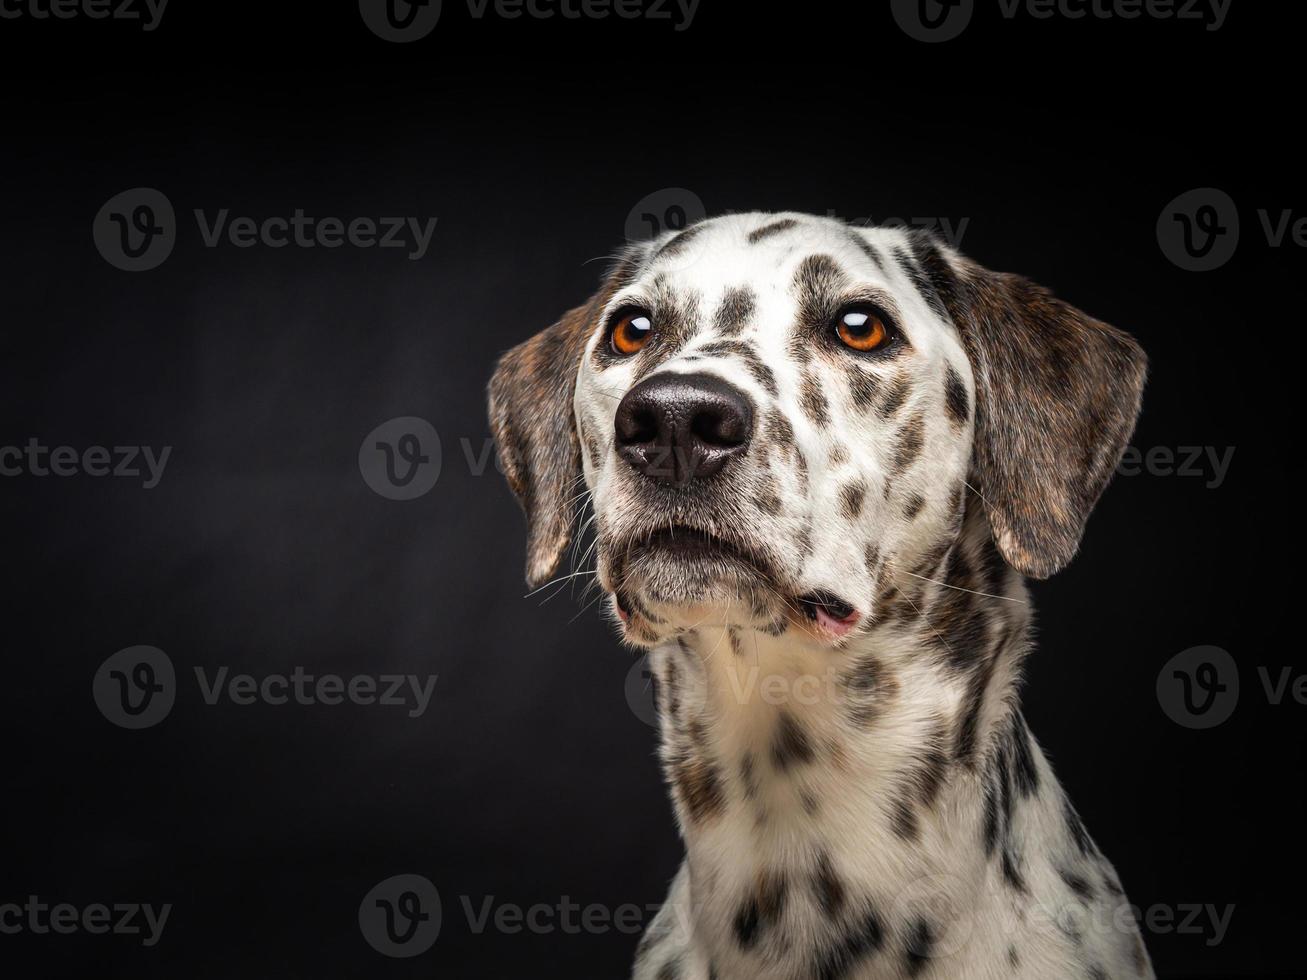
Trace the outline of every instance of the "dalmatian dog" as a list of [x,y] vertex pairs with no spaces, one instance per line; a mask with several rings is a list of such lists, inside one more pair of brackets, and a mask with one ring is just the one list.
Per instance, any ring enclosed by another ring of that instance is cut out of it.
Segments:
[[1016,276],[991,272],[924,233],[787,213],[724,215],[625,249],[592,300],[503,356],[490,384],[490,415],[503,470],[528,517],[527,583],[538,588],[559,573],[583,508],[591,510],[596,583],[623,638],[649,655],[660,719],[660,753],[687,855],[636,953],[636,980],[899,978],[1130,978],[1154,976],[1118,876],[1092,840],[1023,720],[1017,698],[1033,622],[1025,577],[1047,578],[1073,559],[1088,515],[1118,463],[1138,415],[1147,362],[1133,339]]

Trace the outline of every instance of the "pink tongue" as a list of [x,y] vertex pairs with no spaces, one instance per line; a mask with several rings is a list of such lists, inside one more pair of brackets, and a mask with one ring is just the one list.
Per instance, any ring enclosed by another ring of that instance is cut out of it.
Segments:
[[838,637],[842,637],[851,631],[859,618],[859,614],[855,611],[842,619],[837,619],[833,616],[822,606],[817,606],[815,610],[818,624],[824,629]]

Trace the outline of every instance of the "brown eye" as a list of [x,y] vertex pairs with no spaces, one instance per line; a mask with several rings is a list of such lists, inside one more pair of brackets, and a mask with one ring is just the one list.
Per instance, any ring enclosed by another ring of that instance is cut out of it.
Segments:
[[648,315],[640,311],[629,311],[620,316],[612,330],[610,343],[614,352],[621,356],[630,356],[639,352],[647,342],[652,334],[652,322]]
[[891,339],[891,331],[880,315],[873,310],[864,308],[852,308],[841,313],[836,321],[835,327],[837,335],[843,344],[853,350],[860,352],[871,352],[883,347]]

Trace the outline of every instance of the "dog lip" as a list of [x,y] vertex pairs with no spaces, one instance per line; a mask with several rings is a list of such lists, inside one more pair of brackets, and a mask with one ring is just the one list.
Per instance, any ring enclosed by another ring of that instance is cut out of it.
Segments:
[[767,582],[778,582],[775,567],[765,553],[744,542],[721,536],[705,529],[686,524],[664,525],[641,534],[630,535],[623,550],[624,564],[641,559],[678,559],[695,563],[725,563]]
[[824,589],[798,596],[798,601],[806,617],[823,630],[837,637],[842,637],[851,631],[861,617],[856,608],[846,601]]
[[747,549],[727,539],[701,529],[685,525],[674,525],[657,529],[648,535],[633,542],[630,549],[632,553],[648,551],[660,551],[693,556],[716,557],[732,557],[750,564],[755,562]]

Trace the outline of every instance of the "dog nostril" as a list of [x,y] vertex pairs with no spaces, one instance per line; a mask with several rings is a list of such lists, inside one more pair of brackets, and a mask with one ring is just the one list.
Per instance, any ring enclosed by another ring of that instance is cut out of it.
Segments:
[[734,411],[711,408],[695,414],[690,427],[693,435],[707,445],[722,448],[735,448],[746,442],[749,434],[742,414]]
[[637,445],[643,443],[652,443],[658,438],[659,422],[655,413],[647,408],[634,407],[630,410],[619,413],[617,421],[617,440],[624,445]]
[[717,376],[701,374],[655,374],[636,385],[620,400],[615,419],[615,438],[619,455],[636,470],[654,481],[684,486],[695,480],[716,475],[730,458],[742,454],[752,435],[753,411],[747,396]]

